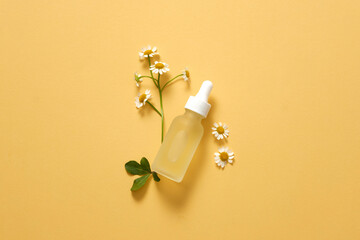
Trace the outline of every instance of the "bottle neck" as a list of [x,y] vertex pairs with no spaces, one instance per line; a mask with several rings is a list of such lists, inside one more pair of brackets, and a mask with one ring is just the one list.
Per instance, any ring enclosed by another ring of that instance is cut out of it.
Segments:
[[204,116],[201,115],[195,112],[188,109],[185,109],[185,114],[183,115],[189,118],[195,120],[199,120],[200,122],[203,118],[204,120]]

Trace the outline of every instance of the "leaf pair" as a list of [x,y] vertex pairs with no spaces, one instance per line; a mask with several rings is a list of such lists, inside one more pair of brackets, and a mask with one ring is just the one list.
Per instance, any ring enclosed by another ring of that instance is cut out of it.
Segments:
[[134,180],[133,185],[131,189],[131,191],[135,191],[139,189],[144,186],[144,185],[151,175],[152,175],[155,181],[159,183],[160,179],[157,174],[156,172],[151,171],[150,165],[148,161],[144,156],[140,161],[140,165],[138,162],[134,161],[130,161],[125,164],[125,168],[128,173],[135,175],[144,175]]

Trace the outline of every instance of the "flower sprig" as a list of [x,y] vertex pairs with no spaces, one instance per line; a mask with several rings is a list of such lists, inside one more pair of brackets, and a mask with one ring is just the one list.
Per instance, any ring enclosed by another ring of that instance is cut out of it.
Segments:
[[[181,77],[187,82],[190,78],[190,74],[187,67],[179,74],[169,80],[165,83],[161,82],[161,76],[166,73],[170,71],[169,66],[167,63],[160,61],[154,61],[150,60],[155,56],[159,54],[156,47],[147,46],[147,47],[141,49],[139,56],[141,60],[146,59],[148,63],[149,69],[149,75],[142,75],[136,72],[134,74],[134,79],[137,87],[140,87],[144,79],[149,79],[153,82],[159,93],[159,98],[160,110],[149,100],[152,99],[151,91],[147,89],[142,93],[138,93],[138,97],[135,97],[135,102],[136,108],[140,109],[146,105],[149,105],[161,118],[161,142],[163,142],[164,136],[164,121],[165,117],[163,105],[163,92],[167,86],[176,80]],[[140,164],[135,161],[130,161],[125,164],[125,168],[127,172],[133,175],[138,175],[142,176],[136,179],[135,179],[132,186],[131,191],[135,191],[139,189],[144,186],[144,185],[150,177],[152,175],[156,182],[161,181],[156,172],[151,171],[150,165],[147,159],[143,157],[140,162]]]
[[146,59],[148,60],[149,70],[150,75],[141,75],[136,72],[134,78],[136,82],[136,86],[140,87],[141,83],[143,82],[143,78],[151,79],[157,89],[159,93],[159,98],[160,110],[153,105],[149,100],[151,97],[150,90],[146,90],[145,93],[139,93],[135,100],[136,107],[139,108],[143,107],[147,102],[153,110],[158,113],[161,118],[161,142],[163,141],[164,135],[164,123],[165,115],[164,117],[163,98],[163,92],[166,87],[174,81],[181,77],[187,82],[190,78],[190,74],[188,68],[185,68],[182,73],[177,75],[171,79],[164,83],[161,82],[161,76],[166,73],[170,71],[169,66],[167,63],[160,61],[154,61],[153,64],[151,59],[155,56],[160,54],[157,51],[157,47],[148,46],[141,49],[141,53],[140,51],[139,54],[141,60]]

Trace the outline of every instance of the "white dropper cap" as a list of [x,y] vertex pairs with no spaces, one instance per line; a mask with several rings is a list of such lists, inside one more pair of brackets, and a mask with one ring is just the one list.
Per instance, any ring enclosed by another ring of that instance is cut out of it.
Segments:
[[190,96],[185,106],[185,109],[188,109],[201,115],[202,115],[205,119],[207,115],[211,107],[211,106],[208,102],[208,98],[213,87],[213,85],[211,81],[207,80],[202,83],[202,84],[200,89],[196,96]]

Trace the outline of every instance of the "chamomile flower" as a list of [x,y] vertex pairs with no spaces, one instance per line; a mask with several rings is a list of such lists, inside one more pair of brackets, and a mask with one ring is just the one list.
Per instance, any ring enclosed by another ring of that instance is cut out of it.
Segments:
[[211,133],[218,139],[216,140],[224,139],[228,138],[229,134],[229,132],[227,124],[219,122],[220,123],[214,123],[212,128],[213,132]]
[[150,66],[150,70],[154,73],[159,73],[160,75],[170,70],[168,67],[169,65],[163,62],[154,61],[156,62],[154,64]]
[[215,162],[219,167],[224,168],[227,163],[233,163],[234,157],[234,153],[227,148],[229,147],[222,147],[217,150],[219,151],[215,153]]
[[182,76],[184,80],[184,81],[188,81],[190,77],[190,74],[187,67],[182,71]]
[[140,53],[139,51],[140,60],[141,59],[146,58],[153,57],[153,56],[158,54],[157,49],[157,47],[154,47],[149,46],[142,48]]
[[134,79],[136,82],[136,86],[139,87],[140,87],[141,82],[144,81],[140,78],[141,76],[141,74],[138,74],[136,71],[134,75]]
[[138,109],[144,106],[147,100],[151,98],[150,90],[146,89],[145,93],[139,93],[137,97],[135,99],[136,108],[138,108]]

